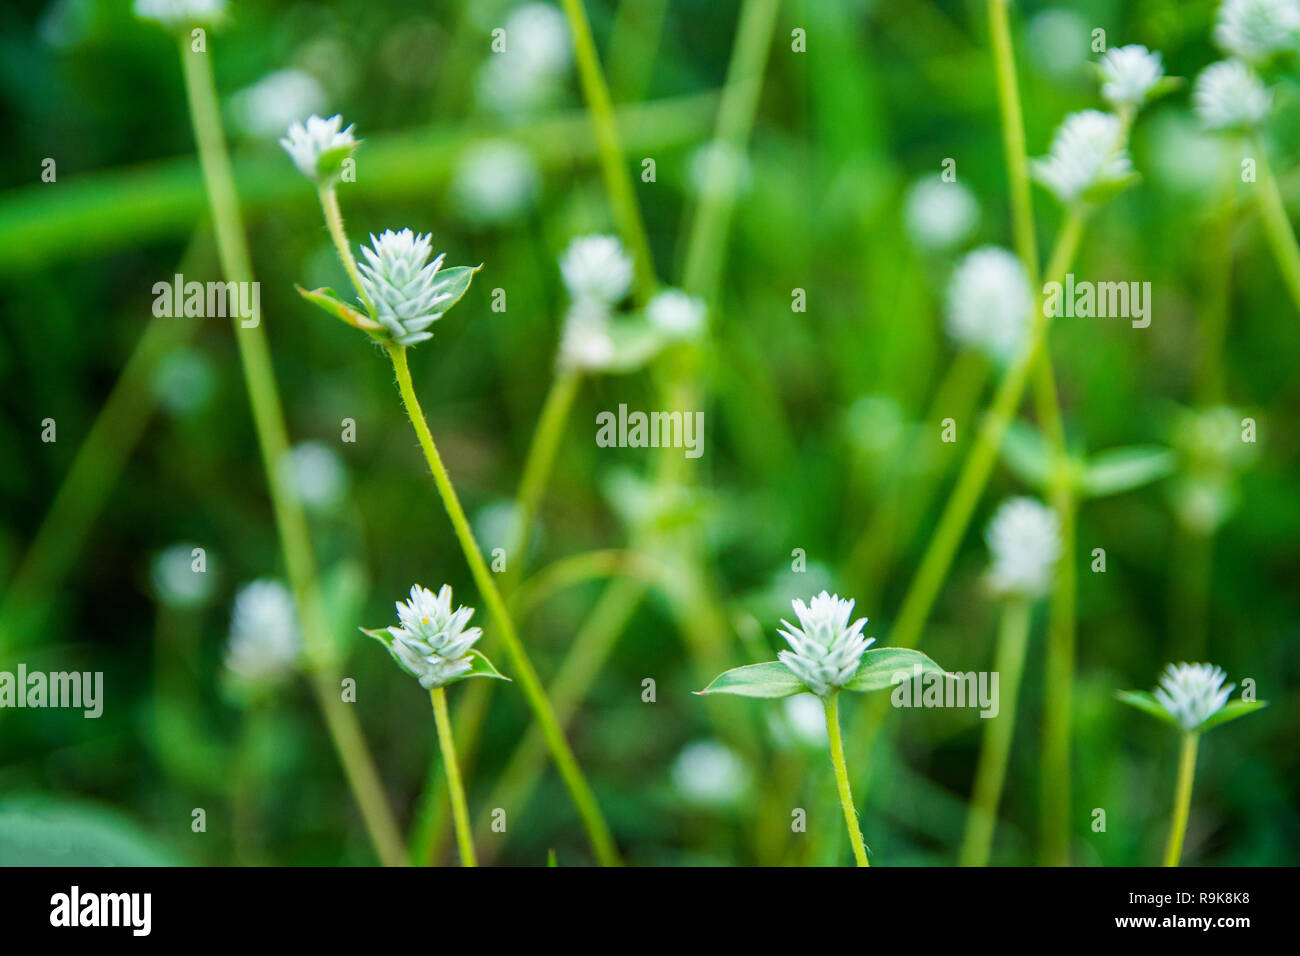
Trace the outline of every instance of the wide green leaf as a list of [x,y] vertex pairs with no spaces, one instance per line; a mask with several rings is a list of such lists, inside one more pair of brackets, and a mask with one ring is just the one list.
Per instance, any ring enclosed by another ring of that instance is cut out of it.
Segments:
[[1181,731],[1183,729],[1179,723],[1150,693],[1143,691],[1117,691],[1116,696],[1119,700],[1160,720]]
[[473,267],[459,266],[440,269],[434,277],[433,288],[439,296],[446,295],[451,297],[437,303],[436,307],[439,311],[439,315],[443,314],[451,308],[464,296],[470,285],[474,274],[482,268],[482,264]]
[[1220,725],[1257,711],[1267,706],[1268,701],[1255,701],[1233,700],[1226,704],[1196,729],[1197,733],[1202,733]]
[[1098,453],[1087,462],[1082,483],[1082,490],[1088,496],[1099,496],[1113,494],[1134,489],[1164,477],[1173,471],[1176,463],[1175,456],[1170,449],[1159,446],[1150,445],[1118,448]]
[[724,693],[747,697],[772,699],[785,698],[809,690],[782,662],[773,661],[731,669],[718,676],[703,690],[695,693],[701,694]]
[[38,797],[14,797],[0,804],[0,866],[130,866],[178,866],[185,862],[168,846],[116,811],[86,802],[60,801],[43,794]]
[[368,332],[382,331],[384,327],[373,321],[351,306],[339,299],[333,289],[327,287],[311,290],[295,285],[296,289],[302,297],[316,305],[329,314],[358,329]]
[[925,654],[911,649],[891,647],[884,647],[875,649],[868,649],[863,655],[859,668],[844,689],[859,692],[867,692],[888,688],[925,673],[946,674],[945,670]]
[[471,670],[447,683],[449,684],[475,677],[483,677],[510,681],[511,679],[501,674],[484,654],[476,649],[470,649],[468,653],[472,663]]

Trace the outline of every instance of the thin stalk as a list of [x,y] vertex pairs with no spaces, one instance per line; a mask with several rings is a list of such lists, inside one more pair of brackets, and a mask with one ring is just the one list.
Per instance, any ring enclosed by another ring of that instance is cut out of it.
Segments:
[[1163,866],[1168,867],[1175,867],[1179,866],[1188,821],[1199,739],[1199,735],[1192,733],[1184,733],[1181,745],[1176,787],[1170,828],[1167,840]]
[[995,668],[999,676],[999,712],[985,726],[966,828],[959,856],[959,865],[981,867],[987,864],[995,828],[997,811],[1003,788],[1015,723],[1018,696],[1028,640],[1030,621],[1030,606],[1027,601],[1016,599],[1006,601],[1003,609],[995,658]]
[[1010,0],[989,0],[988,9],[990,34],[993,51],[1001,117],[1004,148],[1007,160],[1013,218],[1013,229],[1017,252],[1029,275],[1031,283],[1036,285],[1039,268],[1029,181],[1026,142],[1009,26],[1008,9]]
[[1266,235],[1272,252],[1294,306],[1300,312],[1300,247],[1288,217],[1276,179],[1267,160],[1263,143],[1257,138],[1256,145],[1258,176],[1260,189],[1259,204]]
[[458,764],[450,717],[447,706],[445,688],[440,686],[430,691],[440,749],[445,767],[460,857],[463,867],[477,867],[463,782]]
[[824,699],[827,731],[829,739],[832,764],[834,769],[840,802],[857,866],[867,868],[869,864],[856,810],[853,801],[846,765],[838,715],[838,691]]
[[1044,865],[1063,866],[1069,864],[1069,830],[1071,785],[1070,734],[1074,676],[1075,672],[1077,573],[1075,557],[1078,502],[1070,485],[1060,484],[1053,494],[1053,506],[1060,519],[1062,557],[1057,565],[1050,605],[1046,656],[1040,770],[1040,860]]
[[361,281],[360,273],[345,230],[335,186],[331,184],[319,187],[318,193],[328,230],[342,264],[351,282],[365,306],[368,315],[374,317],[375,309]]
[[[342,703],[334,676],[327,671],[328,632],[305,514],[295,489],[279,465],[288,450],[287,432],[261,315],[253,315],[254,323],[246,328],[238,317],[234,318],[234,329],[283,555],[306,642],[306,654],[312,686],[376,852],[386,865],[405,865],[406,855],[383,788],[353,712]],[[194,53],[187,33],[179,39],[185,83],[202,172],[208,193],[222,270],[228,281],[251,283],[253,274],[221,122],[209,53]]]
[[512,661],[515,679],[522,690],[578,812],[597,858],[602,865],[615,866],[621,863],[610,832],[593,794],[556,720],[552,706],[528,655],[515,630],[509,614],[474,537],[468,520],[439,454],[414,390],[404,346],[392,345],[387,350],[393,365],[402,399],[475,582]]

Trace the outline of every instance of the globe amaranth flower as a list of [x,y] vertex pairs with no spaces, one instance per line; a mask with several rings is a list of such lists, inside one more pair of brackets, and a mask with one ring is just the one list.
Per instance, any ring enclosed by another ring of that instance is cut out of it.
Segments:
[[979,206],[973,194],[964,184],[956,181],[944,181],[939,175],[925,176],[912,185],[907,194],[904,207],[904,224],[911,238],[921,247],[941,251],[956,247],[970,236],[979,220]]
[[293,596],[283,583],[269,579],[260,579],[242,587],[235,597],[225,661],[228,669],[247,683],[264,683],[277,679],[292,670],[300,655],[302,643]]
[[409,601],[395,603],[400,625],[366,633],[384,642],[394,660],[426,689],[439,687],[467,675],[473,667],[471,648],[483,634],[479,627],[466,627],[474,612],[473,608],[462,606],[452,609],[452,592],[450,586],[444,584],[437,595],[417,584],[411,587]]
[[1059,518],[1054,511],[1032,498],[1020,497],[1009,499],[1001,505],[988,525],[985,535],[992,561],[989,573],[989,583],[995,592],[1004,596],[1034,598],[1043,595],[1049,588],[1054,567],[1062,554]]
[[693,741],[684,748],[672,764],[670,775],[675,788],[686,801],[698,805],[719,807],[735,803],[743,796],[751,781],[751,774],[742,759],[728,747],[716,740]]
[[1152,693],[1157,702],[1177,721],[1184,731],[1193,732],[1226,704],[1235,684],[1222,686],[1226,676],[1224,671],[1208,663],[1181,664],[1169,664]]
[[571,305],[566,315],[557,356],[557,363],[560,368],[569,371],[591,372],[607,370],[617,357],[617,349],[612,334],[611,319],[607,305],[590,299],[579,299]]
[[1127,182],[1134,174],[1125,144],[1123,124],[1116,115],[1094,110],[1086,110],[1068,115],[1056,132],[1047,156],[1033,161],[1033,176],[1065,204],[1097,198]]
[[331,184],[341,174],[343,161],[350,157],[361,143],[353,136],[353,125],[343,128],[341,114],[327,119],[312,115],[304,123],[296,122],[289,126],[287,133],[279,142],[289,155],[300,172],[322,186]]
[[990,245],[973,250],[959,264],[949,282],[946,301],[946,328],[955,341],[962,345],[976,348],[996,361],[1006,363],[1019,352],[1028,334],[1034,300],[1028,277],[1018,258],[1006,250]]
[[1225,0],[1219,5],[1213,35],[1215,43],[1228,54],[1254,64],[1264,63],[1277,54],[1296,47],[1300,34],[1300,0]]
[[231,98],[231,112],[238,126],[248,135],[260,138],[275,138],[288,127],[315,113],[325,105],[326,95],[320,83],[310,74],[298,69],[282,69],[271,72],[252,85],[233,94]]
[[371,248],[361,247],[365,261],[358,263],[362,286],[374,310],[374,319],[386,328],[397,344],[410,346],[433,337],[426,329],[443,315],[464,291],[457,283],[440,281],[439,273],[445,256],[440,254],[431,263],[431,234],[417,235],[407,228],[397,232],[388,229],[378,237],[371,235]]
[[611,306],[623,299],[630,289],[633,277],[633,264],[617,237],[605,235],[593,235],[575,238],[560,258],[560,268],[564,282],[571,296],[576,300],[591,300]]
[[1194,110],[1204,126],[1212,130],[1249,130],[1261,124],[1267,116],[1272,102],[1272,94],[1250,67],[1238,60],[1226,60],[1210,65],[1199,74],[1195,83],[1192,99]]
[[824,697],[833,690],[846,686],[856,673],[864,653],[875,639],[862,637],[861,632],[867,621],[865,617],[849,623],[855,601],[842,599],[823,590],[806,605],[801,599],[793,599],[792,606],[800,624],[796,626],[783,619],[778,630],[791,649],[778,652],[778,659],[817,696]]
[[133,9],[137,18],[154,21],[169,29],[176,30],[202,26],[204,27],[216,25],[224,19],[226,14],[226,0],[134,0]]
[[1149,51],[1145,46],[1136,44],[1110,49],[1101,58],[1097,66],[1102,78],[1101,96],[1114,107],[1138,108],[1143,105],[1164,75],[1160,53]]
[[651,326],[670,339],[689,339],[697,337],[704,329],[706,308],[704,302],[677,289],[667,289],[656,294],[646,306],[646,316]]

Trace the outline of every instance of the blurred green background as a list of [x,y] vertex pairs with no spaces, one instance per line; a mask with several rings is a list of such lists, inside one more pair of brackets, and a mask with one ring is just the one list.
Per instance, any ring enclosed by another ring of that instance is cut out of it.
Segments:
[[[174,41],[119,2],[60,0],[4,7],[0,87],[9,132],[0,183],[0,668],[103,671],[104,717],[85,721],[79,711],[0,711],[0,860],[330,864],[375,861],[306,684],[291,679],[253,701],[231,688],[223,663],[235,590],[284,572],[231,329],[223,319],[150,321],[155,281],[219,277]],[[785,2],[778,6],[748,153],[719,178],[708,153],[741,5],[690,0],[595,0],[586,5],[620,118],[626,157],[661,279],[680,284],[693,215],[724,179],[738,189],[702,371],[705,447],[688,507],[645,505],[635,489],[667,451],[597,448],[593,422],[601,409],[657,407],[654,373],[593,377],[583,384],[545,500],[529,573],[583,551],[626,547],[636,521],[684,521],[699,544],[728,664],[773,658],[790,601],[828,587],[853,598],[883,644],[964,444],[939,446],[930,403],[953,354],[942,324],[944,284],[962,251],[984,243],[1011,245],[1004,161],[983,2]],[[520,15],[518,3],[345,1],[326,4],[240,2],[208,40],[292,442],[318,441],[342,467],[312,509],[312,532],[356,709],[401,826],[428,831],[424,793],[437,752],[427,698],[355,625],[382,626],[414,580],[482,608],[379,351],[300,300],[292,285],[346,287],[312,192],[274,141],[289,120],[340,112],[366,142],[341,200],[354,245],[385,228],[427,230],[451,263],[486,263],[466,298],[410,356],[416,387],[485,551],[504,544],[503,522],[547,388],[566,301],[556,261],[573,236],[615,229],[565,37],[525,84],[493,58],[490,32]],[[1256,458],[1233,474],[1227,515],[1212,535],[1179,528],[1178,478],[1084,505],[1078,533],[1079,607],[1071,852],[1077,864],[1146,865],[1159,860],[1173,785],[1176,744],[1165,728],[1113,700],[1116,688],[1150,688],[1166,661],[1205,658],[1256,684],[1268,710],[1205,738],[1184,861],[1228,866],[1300,862],[1297,770],[1300,514],[1297,506],[1300,325],[1249,204],[1220,185],[1231,147],[1198,131],[1185,88],[1143,112],[1132,134],[1139,183],[1092,218],[1075,274],[1153,283],[1153,324],[1061,319],[1051,342],[1070,439],[1089,450],[1176,441],[1180,409],[1228,404],[1259,422]],[[689,692],[703,686],[673,589],[648,589],[571,723],[570,738],[631,864],[835,863],[849,859],[824,748],[798,709],[738,699],[715,711]],[[1169,74],[1191,78],[1214,59],[1211,0],[1016,4],[1013,28],[1030,155],[1041,155],[1066,112],[1099,106],[1090,32],[1161,51]],[[868,756],[847,741],[867,843],[882,864],[952,863],[982,728],[971,711],[891,711],[889,740]],[[988,670],[997,612],[980,585],[987,554],[980,532],[998,501],[1027,489],[998,467],[926,628],[924,650],[951,670]],[[507,864],[590,863],[590,853],[560,781],[549,768],[528,803],[508,808],[508,832],[481,836],[481,852]],[[1034,861],[1043,623],[1037,620],[993,862]],[[970,235],[939,249],[907,213],[911,187],[951,156],[980,209]],[[588,580],[548,596],[520,624],[543,679],[550,680],[606,584]],[[508,685],[492,694],[482,745],[467,771],[471,811],[478,817],[529,722],[521,696]],[[1272,162],[1294,216],[1300,201],[1300,112],[1292,63],[1269,126]],[[878,567],[867,528],[931,477],[938,484],[895,554]],[[207,549],[203,585],[170,583],[161,554],[179,542]],[[50,508],[106,401],[114,413],[80,487]],[[1215,313],[1228,323],[1215,384],[1200,376]],[[1060,221],[1050,196],[1034,191],[1042,244]],[[933,449],[910,464],[901,499],[890,495],[901,455],[916,444]],[[541,37],[560,8],[525,11]],[[791,833],[792,808],[808,809],[808,833]],[[1106,573],[1088,571],[1094,547],[1107,551]],[[791,312],[792,289],[807,290],[807,312]],[[192,809],[206,809],[206,833],[191,831]],[[39,440],[45,418],[57,422],[57,442]],[[44,159],[57,161],[57,181],[41,182]],[[356,443],[339,440],[346,418],[356,420]],[[794,29],[806,30],[807,53],[791,50]]]

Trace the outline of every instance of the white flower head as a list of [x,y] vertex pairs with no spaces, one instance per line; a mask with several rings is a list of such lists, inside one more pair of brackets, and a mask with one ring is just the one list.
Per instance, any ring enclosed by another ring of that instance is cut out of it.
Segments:
[[270,73],[252,85],[231,96],[231,112],[237,124],[250,136],[269,139],[279,136],[285,129],[324,108],[326,95],[320,83],[310,74],[298,69],[282,69]]
[[450,586],[444,584],[437,595],[417,584],[412,586],[409,601],[395,603],[400,626],[386,628],[391,640],[384,641],[394,660],[426,689],[439,687],[468,673],[474,664],[469,651],[482,634],[480,627],[466,627],[474,612],[473,608],[462,606],[452,609],[452,592]]
[[1225,60],[1211,65],[1200,73],[1195,83],[1192,100],[1195,112],[1205,127],[1214,130],[1249,130],[1261,124],[1267,116],[1272,103],[1272,94],[1250,67],[1238,60]]
[[560,268],[564,282],[571,296],[577,300],[588,299],[608,305],[614,305],[626,296],[631,287],[633,276],[633,264],[617,237],[606,235],[589,235],[574,239],[560,258]]
[[525,4],[512,10],[505,22],[506,56],[513,61],[512,65],[535,75],[552,75],[567,69],[573,55],[567,19],[561,11],[550,4],[535,2]]
[[733,804],[743,795],[750,782],[750,774],[740,757],[725,745],[715,740],[705,740],[688,743],[673,762],[670,773],[674,787],[685,800],[694,804],[717,807]]
[[524,211],[533,200],[539,186],[539,177],[533,156],[526,148],[508,140],[494,140],[479,144],[466,151],[458,163],[452,188],[453,195],[465,216],[475,222],[492,223],[506,221]]
[[671,339],[691,339],[696,337],[704,330],[706,307],[703,301],[677,289],[668,289],[657,293],[646,306],[646,315],[650,324],[661,333]]
[[431,234],[414,234],[410,228],[396,232],[387,230],[377,237],[371,234],[371,247],[361,247],[364,261],[358,263],[362,286],[374,309],[374,318],[385,327],[396,343],[408,346],[433,338],[427,328],[440,318],[458,297],[450,282],[439,276],[445,255],[439,254],[431,263]]
[[169,29],[176,30],[217,25],[224,19],[226,14],[226,0],[135,0],[133,7],[135,15],[141,19],[154,21]]
[[1130,159],[1125,145],[1123,125],[1116,115],[1095,110],[1086,110],[1068,115],[1056,132],[1047,156],[1033,161],[1033,175],[1064,204],[1097,197],[1101,193],[1120,186],[1134,175]]
[[1098,65],[1102,78],[1101,96],[1113,107],[1124,107],[1137,108],[1143,105],[1164,74],[1160,53],[1150,51],[1144,46],[1135,44],[1110,49],[1101,58]]
[[994,591],[1000,595],[1032,598],[1044,595],[1050,586],[1054,567],[1062,553],[1059,518],[1053,510],[1031,498],[1019,497],[1007,500],[1001,505],[988,525],[985,535],[992,561],[989,573],[989,582]]
[[306,441],[293,446],[281,462],[285,475],[295,488],[301,501],[311,510],[327,512],[337,507],[346,493],[348,484],[347,473],[337,452],[323,441]]
[[946,328],[955,341],[962,345],[976,348],[997,362],[1007,363],[1019,352],[1028,334],[1034,299],[1027,275],[1018,258],[1006,250],[991,245],[972,250],[959,264],[949,282],[946,303]]
[[352,124],[343,129],[341,114],[327,119],[312,114],[305,122],[295,122],[288,127],[287,134],[279,141],[301,173],[321,185],[329,185],[341,174],[343,161],[350,157],[360,144],[354,137]]
[[909,235],[921,247],[938,251],[945,251],[956,247],[971,235],[979,220],[979,206],[972,192],[963,184],[957,181],[946,182],[938,174],[919,179],[909,190],[905,200],[904,221]]
[[824,707],[820,701],[811,695],[801,693],[782,699],[780,711],[772,711],[769,720],[769,725],[780,743],[792,743],[813,749],[826,749],[829,745]]
[[696,195],[706,198],[727,198],[741,195],[748,190],[751,180],[751,173],[749,160],[745,153],[724,140],[711,139],[696,147],[689,156],[687,167],[688,173],[687,182]]
[[778,631],[792,649],[778,652],[778,658],[817,696],[824,697],[833,690],[847,685],[858,669],[863,654],[875,639],[862,637],[861,631],[868,619],[864,617],[849,623],[855,601],[843,599],[823,591],[806,604],[798,598],[791,603],[800,624],[796,626],[783,619]]
[[197,565],[199,547],[191,543],[180,542],[172,545],[155,555],[150,565],[150,579],[155,593],[160,602],[170,607],[181,608],[199,607],[207,603],[211,596],[216,573],[210,565],[210,559],[204,552],[202,565]]
[[1300,35],[1300,0],[1223,0],[1218,9],[1213,36],[1216,44],[1228,54],[1254,64],[1266,62],[1278,53],[1294,48]]
[[581,371],[601,371],[610,368],[617,355],[608,308],[603,303],[590,299],[579,299],[571,305],[566,315],[556,363],[563,369]]
[[243,681],[252,684],[272,682],[290,672],[299,658],[302,643],[293,596],[282,582],[270,579],[259,579],[241,588],[235,597],[225,661],[227,668]]
[[1236,684],[1222,686],[1226,676],[1224,671],[1208,663],[1168,665],[1153,693],[1156,700],[1179,724],[1185,731],[1193,732],[1225,705]]

